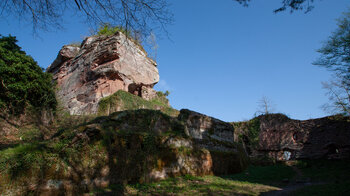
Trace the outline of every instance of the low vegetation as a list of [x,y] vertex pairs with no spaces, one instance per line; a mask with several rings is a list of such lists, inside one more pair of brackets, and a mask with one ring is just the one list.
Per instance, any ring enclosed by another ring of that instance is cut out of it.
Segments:
[[[281,163],[268,166],[251,166],[245,171],[236,175],[222,176],[207,176],[197,177],[186,175],[181,177],[171,178],[157,182],[140,184],[130,184],[126,186],[118,185],[113,185],[105,189],[99,189],[92,193],[106,194],[117,191],[122,192],[127,195],[258,195],[272,191],[274,192],[283,191],[284,188],[290,186],[294,187],[282,195],[346,195],[350,190],[350,183],[348,177],[350,174],[350,170],[348,166],[349,161],[329,161],[319,160],[317,161],[298,161],[291,165],[286,165]],[[299,169],[304,179],[312,179],[306,182],[298,182],[298,173],[295,168]]]
[[248,121],[240,122],[236,122],[232,123],[235,128],[235,130],[238,135],[239,140],[237,141],[240,143],[244,143],[245,146],[248,152],[248,154],[251,154],[254,149],[256,149],[257,146],[259,141],[260,123],[260,119],[257,117],[254,118]]
[[98,28],[97,35],[104,35],[109,36],[114,34],[118,32],[122,32],[124,34],[129,37],[131,37],[130,31],[126,30],[124,27],[120,26],[113,26],[109,24],[106,24],[102,25]]
[[120,32],[127,36],[127,38],[133,42],[136,45],[147,55],[147,53],[143,46],[142,46],[141,42],[137,33],[127,29],[121,26],[113,26],[107,23],[102,25],[97,29],[97,33],[95,33],[99,36],[103,35],[106,36],[110,36],[115,34],[118,32]]
[[125,191],[127,195],[258,195],[261,193],[276,190],[280,189],[279,188],[267,185],[254,183],[246,181],[233,180],[217,176],[210,176],[196,177],[187,175],[182,177],[172,178],[162,181],[150,184],[144,184],[128,185]]
[[164,93],[160,92],[157,93],[157,97],[149,101],[146,100],[140,97],[124,91],[120,90],[118,91],[112,95],[104,98],[100,100],[99,105],[99,109],[98,114],[101,115],[107,115],[116,111],[142,109],[148,109],[159,110],[166,114],[170,116],[176,116],[178,115],[178,111],[172,108],[168,105],[168,101]]

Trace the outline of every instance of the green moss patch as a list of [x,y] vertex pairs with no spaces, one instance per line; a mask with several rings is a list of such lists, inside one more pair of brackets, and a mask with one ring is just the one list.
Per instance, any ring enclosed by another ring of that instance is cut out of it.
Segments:
[[101,115],[108,115],[114,112],[119,111],[127,110],[146,109],[159,110],[166,114],[170,116],[176,116],[178,115],[178,111],[168,106],[168,101],[165,96],[164,96],[159,93],[158,97],[150,101],[148,101],[138,96],[132,94],[125,91],[120,90],[118,91],[112,95],[104,98],[100,100],[99,105],[98,114]]

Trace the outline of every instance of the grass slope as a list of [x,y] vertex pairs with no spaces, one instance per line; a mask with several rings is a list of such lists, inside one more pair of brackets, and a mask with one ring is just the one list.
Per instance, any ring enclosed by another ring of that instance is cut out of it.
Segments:
[[159,92],[157,94],[158,96],[154,99],[148,101],[138,96],[132,94],[125,91],[120,90],[113,94],[100,100],[98,114],[101,115],[108,115],[113,112],[127,110],[146,109],[159,110],[166,114],[170,116],[177,116],[179,112],[168,105],[168,101],[163,93]]

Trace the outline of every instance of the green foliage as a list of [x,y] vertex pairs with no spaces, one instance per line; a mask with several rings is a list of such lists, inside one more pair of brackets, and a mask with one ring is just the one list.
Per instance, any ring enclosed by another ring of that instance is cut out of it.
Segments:
[[258,147],[259,140],[260,126],[260,118],[258,117],[256,117],[248,121],[243,122],[239,122],[233,123],[233,125],[238,134],[238,136],[240,139],[239,143],[240,142],[245,144],[249,154]]
[[153,183],[145,184],[141,184],[127,185],[128,189],[127,195],[259,195],[264,192],[275,190],[277,189],[276,187],[268,186],[267,185],[241,181],[215,176],[206,176],[198,177],[189,175],[185,175],[180,177],[172,178]]
[[172,108],[168,105],[168,101],[165,96],[161,93],[158,92],[158,97],[150,101],[148,101],[138,96],[132,94],[125,91],[120,90],[118,91],[112,95],[104,98],[100,100],[99,105],[98,113],[101,115],[107,115],[109,114],[117,111],[117,107],[120,110],[134,110],[143,108],[144,109],[148,109],[159,110],[166,114],[170,116],[176,116],[178,113],[178,111]]
[[113,26],[107,23],[102,25],[98,28],[97,35],[105,35],[107,36],[112,35],[118,32],[122,32],[124,34],[129,37],[131,36],[130,31],[129,31],[121,26]]
[[321,54],[319,59],[314,62],[315,65],[317,65],[328,68],[328,69],[337,73],[345,77],[350,77],[350,12],[346,12],[342,17],[338,19],[338,27],[324,44],[322,48],[317,51]]
[[102,35],[108,36],[116,34],[118,32],[120,32],[127,36],[127,38],[135,44],[147,55],[147,53],[143,47],[137,33],[127,29],[121,26],[113,26],[107,23],[105,23],[99,27],[97,31],[97,35],[101,36]]
[[325,195],[323,196],[330,195],[347,195],[350,190],[350,180],[349,178],[350,174],[350,170],[349,166],[350,162],[349,160],[342,160],[344,161],[336,160],[301,160],[303,161],[298,161],[296,166],[300,169],[304,176],[312,181],[317,182],[322,182],[322,184],[309,186],[306,187],[293,192],[291,195]]
[[[175,135],[183,137],[187,137],[184,130],[184,125],[176,119],[169,116],[157,110],[141,109],[137,110],[127,110],[125,111],[112,113],[109,117],[111,120],[103,119],[102,127],[105,129],[117,130],[118,133],[125,132],[131,132],[146,133],[155,132],[158,128],[157,135],[167,136],[171,135],[175,136]],[[162,127],[158,127],[158,123],[162,125]],[[96,121],[100,121],[98,118]],[[92,121],[91,123],[96,122]]]
[[39,128],[37,127],[31,126],[33,127],[25,128],[20,128],[20,137],[22,141],[37,141],[42,139],[43,137],[43,135]]
[[350,168],[349,167],[350,162],[349,160],[345,161],[333,160],[304,160],[298,162],[297,167],[301,170],[305,177],[311,178],[311,180],[320,181],[336,181],[334,180],[343,181],[349,181],[350,172]]
[[44,72],[31,57],[26,54],[16,43],[17,41],[15,37],[11,36],[5,37],[1,36],[0,41],[0,107],[9,110],[10,113],[15,114],[22,114],[28,103],[38,109],[48,108],[51,109],[55,109],[57,104],[53,88],[52,77],[50,74]]
[[312,64],[327,68],[329,70],[335,73],[334,79],[328,83],[324,83],[323,86],[327,91],[327,95],[329,96],[330,104],[325,104],[323,107],[324,110],[331,113],[336,113],[340,112],[346,115],[350,115],[350,49],[350,11],[344,13],[342,17],[338,19],[338,27],[332,34],[324,44],[322,48],[317,51],[322,55]]
[[159,91],[157,93],[158,96],[161,97],[166,97],[170,95],[170,93],[167,89],[165,92]]
[[283,180],[284,179],[292,179],[295,175],[295,173],[293,169],[289,166],[287,166],[283,164],[275,164],[277,165],[261,166],[249,166],[247,170],[245,172],[234,175],[224,176],[224,178],[227,178],[233,180],[244,181],[248,181],[254,183],[259,183],[273,185],[280,185],[280,184]]
[[50,157],[47,153],[45,149],[45,145],[37,143],[33,143],[31,144],[22,144],[13,148],[5,149],[7,150],[0,151],[0,173],[10,175],[11,178],[16,178],[21,176],[25,174],[32,169],[41,169],[47,162],[49,157]]

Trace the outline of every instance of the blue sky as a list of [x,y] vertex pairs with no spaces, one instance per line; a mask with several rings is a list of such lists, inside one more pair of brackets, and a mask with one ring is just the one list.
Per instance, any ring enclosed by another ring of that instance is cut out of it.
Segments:
[[[275,112],[282,112],[296,119],[304,119],[321,117],[328,115],[319,107],[328,101],[321,83],[330,79],[332,73],[311,64],[318,56],[317,50],[336,27],[336,19],[350,7],[350,2],[346,0],[330,0],[316,1],[315,8],[307,14],[300,12],[274,14],[272,10],[279,7],[281,0],[253,0],[248,8],[243,7],[231,0],[222,0],[218,1],[210,0],[177,0],[172,2],[171,8],[175,17],[175,23],[167,28],[171,39],[166,38],[158,39],[159,48],[157,58],[161,81],[154,87],[159,90],[169,90],[171,93],[169,97],[171,105],[176,109],[187,108],[227,121],[237,121],[249,119],[253,117],[258,108],[258,101],[264,96],[268,97],[274,104]],[[55,58],[60,48],[65,44],[75,41],[80,41],[89,34],[89,27],[78,19],[73,19],[68,14],[64,24],[65,29],[49,32],[39,32],[39,37],[32,36],[31,25],[9,18],[0,18],[0,34],[17,36],[19,45],[43,67],[47,67]]]

